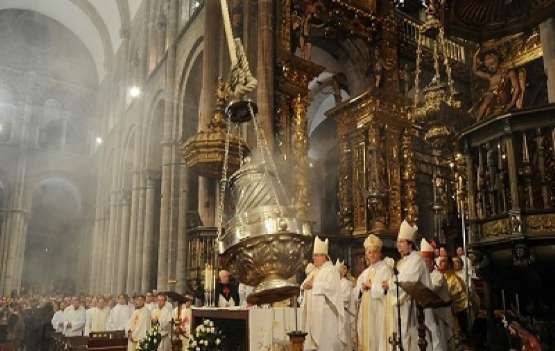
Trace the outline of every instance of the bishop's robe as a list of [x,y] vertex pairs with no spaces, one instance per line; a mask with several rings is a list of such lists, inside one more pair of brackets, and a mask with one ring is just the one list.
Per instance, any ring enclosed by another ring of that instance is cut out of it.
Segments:
[[[401,320],[401,331],[403,347],[405,351],[418,351],[418,325],[416,312],[416,302],[401,288],[399,288],[399,297]],[[408,255],[403,257],[397,262],[398,276],[399,282],[419,282],[431,289],[430,275],[426,265],[419,252],[413,251]],[[397,335],[399,335],[397,324],[397,291],[395,281],[395,277],[391,277],[389,284],[388,296],[390,313],[393,318],[390,322],[390,328],[397,331]],[[430,328],[428,324],[433,317],[431,317],[431,311],[427,314],[425,310],[426,327]],[[430,329],[427,332],[428,346],[430,343]]]
[[125,328],[126,335],[128,335],[128,351],[136,351],[139,341],[145,337],[149,329],[151,324],[150,311],[146,307],[142,307],[134,310]]
[[64,313],[64,311],[60,310],[59,310],[55,312],[51,321],[52,327],[54,328],[55,332],[62,333],[63,333]]
[[172,315],[172,310],[170,305],[167,303],[161,308],[157,307],[152,313],[152,321],[158,321],[159,325],[159,331],[161,335],[161,340],[160,344],[158,348],[159,351],[171,351],[171,341]]
[[[344,314],[344,310],[340,286],[340,275],[336,268],[331,262],[328,261],[315,271],[312,288],[306,290],[308,298],[303,301],[302,310],[306,318],[305,330],[308,334],[304,346],[304,350],[333,351],[337,351],[343,349],[346,339],[343,326]],[[306,304],[308,300],[309,305]]]
[[[354,295],[359,301],[357,319],[358,351],[385,351],[390,349],[388,341],[392,331],[390,328],[392,316],[386,302],[387,295],[382,286],[383,281],[389,281],[393,274],[392,269],[382,260],[366,268],[359,276],[354,291]],[[364,283],[369,284],[371,289],[364,289]]]
[[86,312],[84,308],[80,306],[79,308],[75,309],[73,305],[69,305],[64,311],[64,323],[63,321],[64,330],[63,332],[65,337],[79,336],[83,335],[84,328],[86,321]]

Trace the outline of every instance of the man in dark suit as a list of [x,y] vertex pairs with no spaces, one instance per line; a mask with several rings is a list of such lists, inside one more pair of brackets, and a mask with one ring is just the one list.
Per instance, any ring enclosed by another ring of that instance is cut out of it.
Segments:
[[219,279],[216,285],[216,301],[218,307],[223,307],[238,306],[240,301],[238,289],[238,282],[232,278],[230,273],[224,269],[219,272]]

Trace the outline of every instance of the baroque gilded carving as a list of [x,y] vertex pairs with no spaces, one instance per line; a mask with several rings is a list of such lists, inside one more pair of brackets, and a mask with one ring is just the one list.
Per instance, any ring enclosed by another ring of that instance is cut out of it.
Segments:
[[537,215],[530,215],[526,217],[526,224],[527,232],[531,234],[546,234],[555,232],[555,214],[539,214]]
[[490,221],[482,224],[482,236],[485,238],[489,238],[501,236],[510,234],[511,232],[510,222],[508,218],[501,219]]
[[292,102],[293,118],[293,152],[295,168],[294,183],[295,181],[295,206],[298,212],[299,218],[306,218],[310,204],[308,172],[309,167],[308,154],[308,139],[306,114],[307,106],[307,97],[303,97],[299,94]]

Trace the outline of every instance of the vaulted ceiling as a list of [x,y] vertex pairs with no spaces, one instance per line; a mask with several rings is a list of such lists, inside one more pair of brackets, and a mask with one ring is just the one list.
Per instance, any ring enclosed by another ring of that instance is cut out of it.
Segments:
[[120,32],[122,27],[127,27],[134,16],[142,0],[0,0],[0,10],[9,9],[20,9],[34,11],[47,16],[59,22],[75,34],[84,44],[89,51],[96,64],[98,76],[102,80],[107,67],[110,67],[113,57],[121,42]]

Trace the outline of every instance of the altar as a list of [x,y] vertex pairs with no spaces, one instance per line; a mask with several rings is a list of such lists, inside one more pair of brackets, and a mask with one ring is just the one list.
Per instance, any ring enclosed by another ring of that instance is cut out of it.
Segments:
[[[295,330],[295,313],[293,308],[258,308],[254,307],[249,309],[239,308],[192,308],[192,331],[193,333],[197,325],[201,324],[204,319],[209,319],[213,321],[218,329],[220,329],[225,336],[223,344],[223,351],[282,351],[289,350],[289,339],[287,333],[291,331]],[[300,324],[300,314],[297,322]]]

